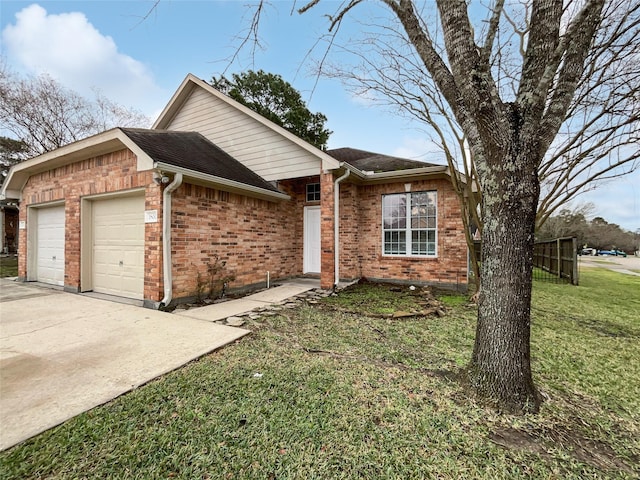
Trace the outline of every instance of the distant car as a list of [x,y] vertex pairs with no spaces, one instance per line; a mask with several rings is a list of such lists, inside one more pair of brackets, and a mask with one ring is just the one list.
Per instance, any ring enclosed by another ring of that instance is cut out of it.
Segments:
[[600,250],[599,252],[598,250],[598,255],[602,255],[617,256],[627,257],[627,255],[624,251],[618,250]]
[[594,248],[585,248],[581,250],[580,255],[593,255],[596,253]]

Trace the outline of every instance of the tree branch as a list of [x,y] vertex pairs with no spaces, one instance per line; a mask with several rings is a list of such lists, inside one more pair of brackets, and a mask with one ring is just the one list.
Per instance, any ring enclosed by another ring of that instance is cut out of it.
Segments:
[[492,12],[487,33],[484,44],[481,51],[480,62],[482,64],[489,64],[490,58],[497,33],[501,16],[504,9],[504,0],[498,0]]

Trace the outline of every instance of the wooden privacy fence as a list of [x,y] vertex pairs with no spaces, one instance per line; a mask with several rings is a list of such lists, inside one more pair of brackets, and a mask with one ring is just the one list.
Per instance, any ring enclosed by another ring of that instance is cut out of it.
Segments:
[[536,242],[534,246],[534,256],[533,260],[534,268],[534,278],[553,281],[570,283],[577,286],[578,284],[577,238],[573,237],[568,237]]
[[[574,237],[568,237],[536,242],[534,246],[533,271],[534,278],[542,280],[573,284],[578,285],[577,239]],[[476,252],[477,258],[481,258],[482,246],[480,241],[475,241],[474,246]]]

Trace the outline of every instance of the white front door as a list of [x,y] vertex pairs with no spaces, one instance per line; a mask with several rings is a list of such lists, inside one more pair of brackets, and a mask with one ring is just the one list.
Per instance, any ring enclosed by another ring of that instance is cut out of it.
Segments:
[[64,285],[65,255],[65,208],[63,204],[59,206],[34,209],[37,224],[36,249],[36,280],[40,282],[62,286]]
[[321,208],[318,206],[304,207],[304,233],[303,256],[303,273],[321,273]]
[[144,196],[132,196],[93,201],[93,290],[96,292],[137,299],[143,299],[144,281],[144,216],[145,200]]

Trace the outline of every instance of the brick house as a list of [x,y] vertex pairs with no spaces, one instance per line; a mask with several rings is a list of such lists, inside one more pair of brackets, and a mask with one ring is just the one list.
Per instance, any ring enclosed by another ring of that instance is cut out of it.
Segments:
[[112,129],[13,166],[0,192],[7,198],[19,199],[19,279],[59,285],[72,292],[95,292],[142,300],[145,306],[155,308],[195,296],[215,259],[225,264],[223,273],[233,277],[229,289],[248,289],[264,285],[268,276],[272,281],[304,275],[319,276],[322,288],[330,288],[342,280],[367,279],[434,284],[465,290],[467,282],[467,252],[458,199],[452,187],[447,167],[391,157],[349,148],[321,151],[226,96],[192,75],[187,76],[151,129]]

